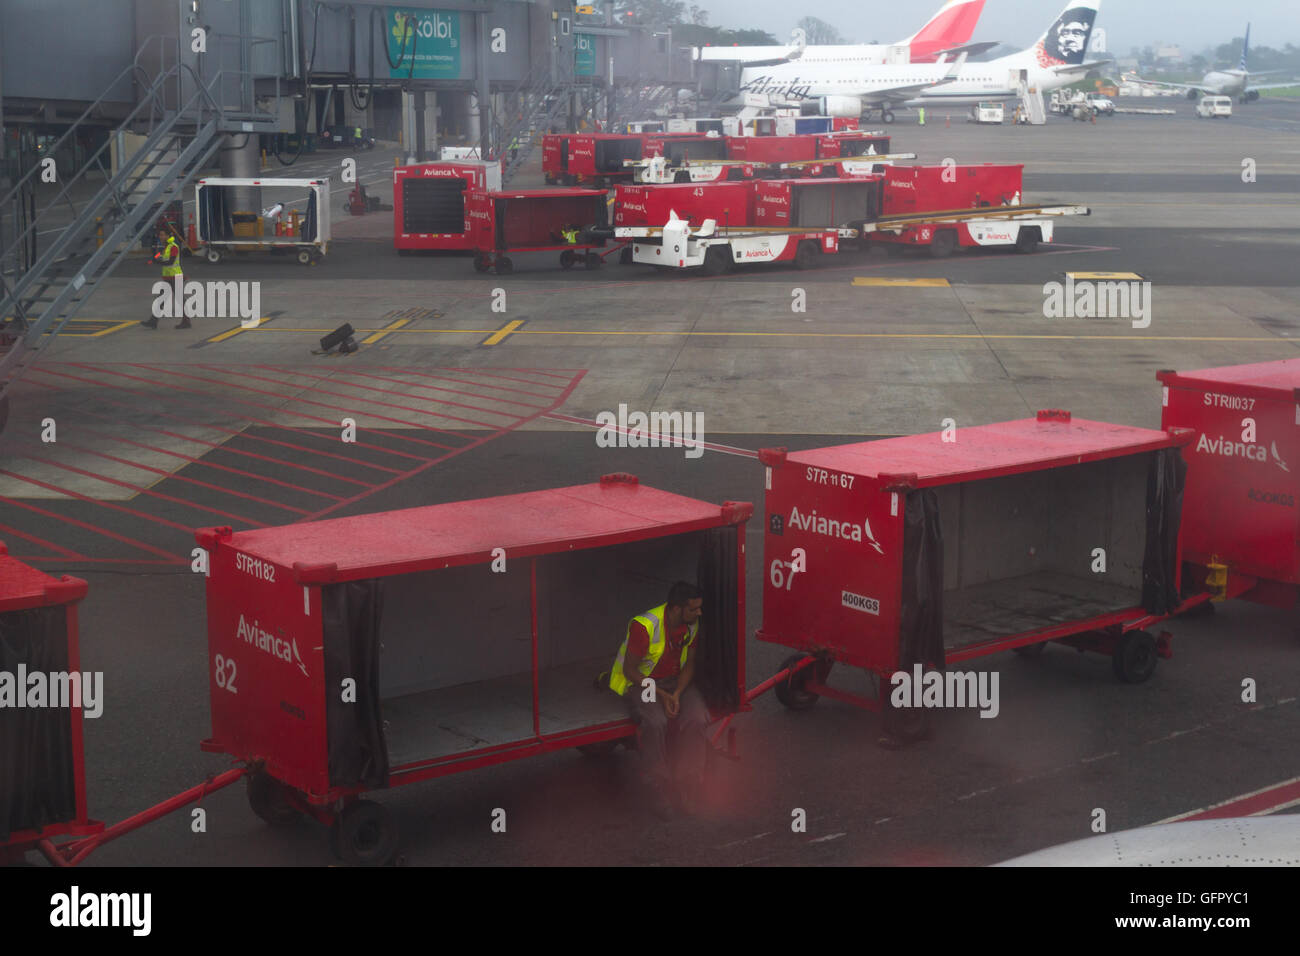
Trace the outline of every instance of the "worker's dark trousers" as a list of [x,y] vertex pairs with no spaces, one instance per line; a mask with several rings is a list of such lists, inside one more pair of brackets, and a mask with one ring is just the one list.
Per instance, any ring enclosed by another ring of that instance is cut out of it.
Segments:
[[668,760],[668,737],[671,724],[676,736],[674,749],[678,777],[683,780],[697,779],[703,776],[708,743],[705,734],[709,719],[707,707],[697,688],[693,684],[681,695],[679,713],[670,721],[661,699],[651,703],[642,702],[639,689],[625,699],[632,720],[640,726],[639,744],[645,775],[652,783],[665,784],[673,778],[672,769]]

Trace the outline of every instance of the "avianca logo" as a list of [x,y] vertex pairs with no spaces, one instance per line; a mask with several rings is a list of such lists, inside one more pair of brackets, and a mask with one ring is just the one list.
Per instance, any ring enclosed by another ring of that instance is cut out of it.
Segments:
[[256,619],[251,624],[247,623],[242,613],[238,628],[237,637],[249,644],[283,661],[295,663],[304,676],[309,676],[294,639],[287,641],[260,628]]
[[814,509],[810,515],[802,515],[795,505],[788,523],[796,528],[818,534],[858,542],[867,541],[878,553],[883,555],[883,548],[875,539],[869,524],[869,519],[865,518],[860,526],[853,522],[841,521],[820,516]]
[[1230,441],[1221,436],[1212,439],[1203,433],[1198,440],[1196,451],[1227,457],[1244,458],[1259,462],[1266,462],[1270,460],[1282,470],[1289,473],[1290,469],[1278,451],[1275,441],[1270,444],[1267,451],[1263,445]]

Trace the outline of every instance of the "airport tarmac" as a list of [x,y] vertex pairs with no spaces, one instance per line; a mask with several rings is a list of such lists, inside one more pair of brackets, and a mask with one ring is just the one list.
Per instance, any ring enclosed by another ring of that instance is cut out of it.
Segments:
[[[195,526],[254,527],[586,482],[611,471],[633,471],[652,486],[711,500],[763,500],[763,471],[752,458],[759,447],[821,445],[1027,417],[1040,408],[1067,408],[1077,417],[1159,427],[1159,368],[1190,369],[1292,357],[1300,331],[1300,101],[1267,100],[1237,109],[1231,121],[1195,120],[1189,101],[1170,99],[1177,117],[1116,116],[1085,124],[1054,118],[1044,127],[978,127],[931,110],[927,125],[893,124],[894,146],[929,162],[1024,162],[1027,201],[1081,201],[1093,215],[1065,221],[1040,253],[967,252],[946,260],[848,252],[803,272],[782,265],[711,278],[660,274],[636,265],[561,272],[551,254],[517,257],[513,276],[477,275],[463,256],[397,257],[391,246],[391,216],[339,217],[346,187],[335,186],[335,242],[318,268],[267,257],[213,264],[187,259],[186,279],[260,281],[263,325],[244,330],[237,319],[197,319],[193,330],[143,329],[157,267],[139,260],[120,268],[17,386],[0,448],[0,534],[12,553],[52,573],[75,573],[91,582],[82,618],[83,668],[106,672],[105,715],[86,726],[91,815],[114,821],[225,768],[226,760],[197,751],[209,731],[203,581],[188,570]],[[931,741],[897,753],[875,747],[879,718],[830,701],[795,715],[767,696],[737,722],[742,760],[719,763],[702,817],[628,830],[635,758],[625,753],[597,763],[567,752],[381,794],[397,816],[408,863],[983,864],[1088,835],[1094,809],[1106,809],[1110,829],[1148,824],[1296,777],[1300,645],[1293,614],[1234,602],[1209,619],[1173,621],[1175,654],[1146,686],[1117,684],[1106,660],[1053,647],[1040,659],[988,658],[1003,676],[1000,719],[944,714]],[[234,787],[208,799],[208,833],[194,835],[180,813],[98,852],[91,864],[322,865],[332,860],[320,827],[268,830]],[[1046,318],[1044,286],[1072,273],[1130,273],[1150,285],[1150,325],[1138,328],[1130,318]],[[597,449],[590,421],[619,407],[702,413],[711,449],[695,460],[678,449]],[[749,523],[749,632],[761,619],[761,526]],[[312,355],[320,337],[348,321],[363,349],[350,357]],[[750,684],[772,674],[786,652],[750,641]],[[392,156],[378,151],[360,164],[371,193],[385,197]],[[334,160],[319,156],[285,175],[320,175]],[[356,419],[360,441],[338,442],[340,418]],[[1240,702],[1243,678],[1261,681],[1257,704]],[[488,828],[495,807],[510,815],[506,835]],[[790,833],[794,809],[807,810],[808,833]],[[57,442],[41,441],[47,418],[56,422]]]

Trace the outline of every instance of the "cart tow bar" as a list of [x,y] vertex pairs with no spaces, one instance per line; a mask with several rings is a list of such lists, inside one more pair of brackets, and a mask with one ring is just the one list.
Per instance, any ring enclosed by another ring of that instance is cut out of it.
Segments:
[[[818,658],[810,655],[804,658],[793,666],[786,668],[747,691],[743,703],[748,704],[780,683],[802,670],[817,662]],[[721,720],[709,741],[722,755],[734,760],[739,759],[735,743],[735,731],[730,725],[736,714],[730,714]],[[718,748],[718,742],[724,732],[727,732],[727,745],[725,750]]]
[[202,783],[91,836],[56,847],[49,839],[41,840],[37,845],[53,866],[72,867],[80,863],[93,851],[104,844],[144,826],[190,803],[199,802],[207,795],[229,786],[247,774],[251,768],[239,767],[207,779]]

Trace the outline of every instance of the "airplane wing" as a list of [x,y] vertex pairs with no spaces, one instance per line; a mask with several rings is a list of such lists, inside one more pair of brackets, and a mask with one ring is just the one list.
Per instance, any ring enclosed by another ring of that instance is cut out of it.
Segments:
[[1169,89],[1174,89],[1182,92],[1186,92],[1193,89],[1200,90],[1204,88],[1203,86],[1188,84],[1158,81],[1144,79],[1134,74],[1126,74],[1126,82],[1130,82],[1145,85],[1163,87]]
[[1080,72],[1086,73],[1090,70],[1098,68],[1114,62],[1113,57],[1108,59],[1096,60],[1086,62],[1075,65],[1068,64],[1055,67],[1052,70],[1059,75]]
[[[1286,82],[1284,83],[1274,83],[1254,85],[1248,85],[1247,92],[1264,92],[1269,90],[1299,88],[1300,82]],[[1252,76],[1257,75],[1252,72]]]
[[999,41],[994,41],[990,42],[978,42],[936,51],[935,55],[945,57],[964,53],[970,56],[977,56],[999,45]]
[[[873,107],[887,107],[913,99],[926,90],[944,86],[957,80],[969,54],[963,52],[953,61],[945,75],[938,80],[896,86],[859,95],[863,105]],[[938,63],[943,63],[942,57]]]

